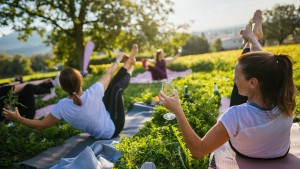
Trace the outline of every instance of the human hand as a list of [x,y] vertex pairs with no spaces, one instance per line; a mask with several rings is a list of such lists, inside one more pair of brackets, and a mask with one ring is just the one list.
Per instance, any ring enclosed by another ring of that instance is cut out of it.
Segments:
[[14,111],[10,111],[4,108],[3,109],[3,113],[6,118],[10,120],[17,121],[18,118],[21,117],[20,115],[17,107],[16,106]]
[[175,92],[174,96],[171,96],[171,97],[164,94],[161,90],[159,96],[160,104],[175,114],[177,114],[181,112],[183,112],[182,109],[178,95],[178,92],[175,88],[174,90],[174,94]]

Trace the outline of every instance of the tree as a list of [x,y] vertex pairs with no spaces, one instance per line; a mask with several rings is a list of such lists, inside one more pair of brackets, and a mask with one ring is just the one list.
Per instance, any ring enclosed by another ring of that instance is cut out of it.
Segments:
[[299,30],[300,26],[300,5],[298,9],[293,5],[277,5],[271,10],[267,10],[264,12],[266,18],[263,24],[264,32],[265,39],[270,40],[277,40],[279,44],[282,44],[283,42],[289,35],[294,34],[297,29]]
[[1,62],[0,71],[0,78],[4,78],[11,77],[18,74],[19,75],[23,75],[32,74],[33,72],[31,68],[30,67],[31,64],[30,59],[20,55],[12,56],[4,54],[0,54],[0,64]]
[[50,65],[53,61],[52,62],[53,58],[52,53],[48,53],[46,54],[37,54],[33,55],[30,57],[31,63],[31,67],[33,71],[42,71],[48,68],[49,68]]
[[173,12],[172,5],[174,4],[169,0],[142,0],[138,1],[126,0],[95,0],[91,1],[87,0],[43,0],[39,1],[35,0],[7,0],[0,2],[0,26],[13,25],[14,30],[20,32],[19,38],[25,40],[31,35],[33,31],[37,31],[42,37],[47,29],[51,30],[45,42],[53,45],[55,55],[64,63],[69,65],[78,67],[82,71],[83,62],[84,46],[88,40],[92,40],[95,44],[95,50],[101,51],[104,50],[110,51],[127,43],[139,43],[141,47],[144,41],[155,43],[161,27],[167,24],[167,15]]
[[186,43],[184,47],[183,45],[182,55],[187,55],[200,54],[209,52],[209,45],[207,40],[205,36],[202,33],[202,36],[194,35],[193,34],[190,38]]
[[222,42],[220,38],[219,38],[215,40],[211,47],[213,49],[210,49],[214,52],[216,52],[224,50],[222,46]]

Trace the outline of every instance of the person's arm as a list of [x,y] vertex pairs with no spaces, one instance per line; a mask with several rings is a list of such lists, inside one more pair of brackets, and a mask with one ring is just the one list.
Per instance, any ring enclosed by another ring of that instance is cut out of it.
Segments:
[[15,111],[12,112],[4,108],[3,107],[3,112],[5,117],[16,122],[18,122],[27,126],[33,128],[40,130],[47,128],[53,125],[59,121],[60,120],[56,118],[50,113],[43,119],[42,120],[28,119],[21,116],[20,115],[17,107],[16,106]]
[[153,64],[155,64],[155,59],[147,59],[147,58],[145,59]]
[[103,86],[105,92],[107,88],[110,82],[110,81],[112,78],[120,63],[122,59],[124,54],[122,53],[121,53],[117,55],[116,60],[107,70],[103,77],[100,80],[100,82]]
[[194,158],[200,158],[210,153],[222,145],[227,141],[229,140],[229,136],[224,126],[220,121],[215,124],[206,134],[203,138],[200,138],[194,131],[189,124],[181,106],[178,97],[178,93],[176,90],[175,95],[176,96],[171,97],[164,95],[163,92],[160,92],[160,100],[163,106],[173,112],[176,116],[177,121],[179,125],[182,135],[187,146],[191,152]]
[[166,64],[168,64],[174,61],[179,57],[181,53],[179,52],[177,52],[173,57],[169,57],[165,58]]

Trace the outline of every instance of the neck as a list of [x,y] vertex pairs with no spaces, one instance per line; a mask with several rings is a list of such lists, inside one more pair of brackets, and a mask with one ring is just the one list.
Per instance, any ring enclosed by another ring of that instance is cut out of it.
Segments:
[[265,102],[261,96],[255,96],[257,97],[248,98],[248,102],[249,102],[256,105],[261,108],[268,108],[269,107],[266,102]]

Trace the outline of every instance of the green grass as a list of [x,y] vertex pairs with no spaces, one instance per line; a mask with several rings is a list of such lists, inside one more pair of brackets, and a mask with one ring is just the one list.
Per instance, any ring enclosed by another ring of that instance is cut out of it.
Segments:
[[[213,85],[215,81],[218,84],[221,96],[230,97],[233,84],[233,69],[235,65],[237,57],[239,57],[242,50],[236,50],[213,53],[209,53],[200,55],[182,56],[167,67],[173,70],[183,70],[191,68],[194,72],[183,78],[179,78],[174,80],[175,85],[180,94],[183,103],[183,108],[194,130],[201,136],[207,132],[215,122],[215,118],[218,112],[219,102],[220,98],[213,95]],[[144,128],[135,136],[130,138],[123,138],[118,148],[124,155],[116,165],[117,168],[139,168],[144,161],[154,161],[158,168],[207,168],[208,157],[198,160],[192,159],[188,150],[186,149],[177,125],[175,121],[167,122],[161,117],[168,111],[160,106],[156,106],[152,121],[146,123]],[[8,127],[2,123],[0,127],[1,136],[0,141],[3,146],[0,151],[0,168],[12,168],[13,163],[19,162],[34,156],[50,147],[61,144],[68,138],[81,132],[73,128],[64,122],[61,122],[43,132],[38,131],[18,124],[12,127]],[[157,96],[161,87],[160,83],[152,84],[130,84],[123,94],[126,109],[134,102],[140,102],[150,103],[153,96]],[[297,89],[300,90],[300,65],[299,61],[300,55],[300,44],[292,45],[266,47],[263,49],[275,53],[284,53],[292,56],[294,60],[294,78]],[[100,79],[102,74],[109,65],[91,65],[90,68],[94,74],[91,74],[84,78],[84,84],[83,89],[87,88]],[[57,97],[46,102],[41,101],[37,97],[37,108],[56,103],[60,99],[68,95],[61,89],[56,88]],[[44,74],[40,73],[29,76],[24,76],[24,81],[35,79],[55,76],[56,72]],[[184,88],[185,84],[189,86],[190,99],[185,103],[183,99]],[[300,115],[300,97],[299,92],[296,99],[297,103],[295,114]],[[136,64],[135,75],[144,71],[140,62]],[[0,83],[9,82],[11,79],[2,79]]]

